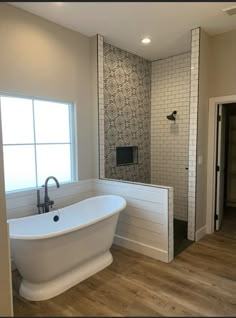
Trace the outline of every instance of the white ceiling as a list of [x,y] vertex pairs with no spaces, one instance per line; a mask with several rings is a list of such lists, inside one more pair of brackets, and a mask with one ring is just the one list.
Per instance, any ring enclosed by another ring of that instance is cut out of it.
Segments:
[[[10,2],[8,3],[18,7],[73,30],[78,31],[87,36],[92,36],[99,33],[105,37],[105,41],[123,49],[141,56],[150,60],[154,60],[188,51],[190,48],[190,29],[197,27],[201,27],[211,35],[222,33],[236,28],[236,15],[229,16],[221,9],[236,6],[236,2],[144,2],[59,2],[55,3],[51,2]],[[151,44],[144,46],[140,41],[144,36],[149,36],[152,40]]]

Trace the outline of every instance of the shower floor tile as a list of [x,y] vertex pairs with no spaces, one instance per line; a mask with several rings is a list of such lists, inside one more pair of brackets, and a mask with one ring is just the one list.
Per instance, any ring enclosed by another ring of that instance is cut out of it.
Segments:
[[187,221],[183,221],[175,219],[174,220],[174,256],[176,256],[179,254],[192,244],[193,242],[187,239]]

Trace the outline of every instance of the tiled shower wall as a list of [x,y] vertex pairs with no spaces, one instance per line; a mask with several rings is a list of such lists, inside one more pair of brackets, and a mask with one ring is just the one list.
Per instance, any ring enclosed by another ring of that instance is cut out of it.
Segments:
[[[152,63],[151,106],[151,183],[156,184],[174,187],[174,217],[181,220],[187,220],[188,188],[188,161],[189,149],[188,151],[189,121],[190,89],[190,53],[185,53],[179,55],[157,61]],[[171,114],[175,109],[177,112],[176,121],[170,121],[165,117]]]
[[[113,46],[104,42],[103,50],[104,58],[104,127],[105,177],[107,178],[150,183],[150,142],[151,98],[151,62],[140,57]],[[116,166],[116,146],[138,146],[138,164],[123,166]]]
[[195,225],[196,213],[196,189],[197,161],[197,141],[198,121],[199,99],[199,76],[200,54],[200,28],[196,28],[191,31],[191,73],[190,104],[190,118],[189,123],[190,127],[189,132],[189,164],[188,187],[188,239],[195,240],[196,224]]
[[[195,220],[196,208],[195,204],[196,198],[196,157],[197,125],[198,101],[198,87],[199,65],[199,54],[200,32],[200,28],[197,28],[191,31],[191,80],[190,99],[190,124],[188,128],[189,142],[188,150],[189,158],[186,167],[189,167],[188,174],[186,169],[186,175],[188,175],[188,239],[193,240],[195,239]],[[99,145],[100,153],[99,157],[100,163],[100,178],[105,178],[105,173],[104,142],[105,138],[104,133],[104,100],[103,89],[104,85],[103,76],[103,37],[98,34],[98,72],[99,104]],[[178,71],[177,74],[173,74],[173,81],[178,80]],[[173,69],[168,70],[166,75],[168,78],[168,73],[173,71],[177,65],[173,65]],[[155,70],[155,65],[162,61],[153,62],[153,73]],[[172,94],[167,90],[165,96],[169,98]],[[164,118],[174,110],[172,107],[167,115],[165,111]],[[173,159],[181,159],[174,155],[170,154],[168,157],[172,156]],[[152,126],[156,124],[156,120],[153,119]],[[162,62],[164,62],[171,59],[163,59]],[[175,211],[175,217],[181,218],[181,216],[177,216]],[[173,88],[168,88],[174,92],[174,85]],[[151,154],[151,159],[153,159],[154,153]],[[178,112],[177,119],[179,118],[180,112]],[[173,148],[177,145],[173,143],[172,146]],[[176,198],[176,186],[174,192]],[[174,207],[176,212],[176,201]],[[166,82],[166,87],[170,84]],[[177,56],[171,58],[174,60]],[[172,138],[170,142],[174,142]],[[176,89],[177,94],[178,96],[178,90]],[[162,133],[159,137],[162,138]],[[164,126],[167,122],[166,119]],[[168,147],[167,143],[164,144]],[[181,63],[184,61],[178,61]],[[154,182],[151,178],[151,182]],[[165,98],[162,99],[163,102]],[[172,135],[173,137],[173,130]]]

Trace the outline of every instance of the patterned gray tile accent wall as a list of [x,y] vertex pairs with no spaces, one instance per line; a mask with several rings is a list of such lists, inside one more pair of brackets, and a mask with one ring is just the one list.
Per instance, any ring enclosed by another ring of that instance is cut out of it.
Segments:
[[[140,57],[113,46],[104,42],[104,132],[105,156],[105,177],[115,179],[150,183],[150,154],[151,94],[151,62]],[[138,164],[123,166],[116,166],[116,147],[119,146],[138,146]]]

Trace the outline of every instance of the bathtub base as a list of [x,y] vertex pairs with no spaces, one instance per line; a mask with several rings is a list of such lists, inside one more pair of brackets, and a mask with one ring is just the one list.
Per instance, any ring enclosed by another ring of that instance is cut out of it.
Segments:
[[31,283],[23,279],[21,283],[19,292],[22,297],[31,301],[40,301],[49,299],[58,295],[91,276],[100,271],[111,264],[113,260],[113,258],[109,250],[106,252],[99,255],[93,259],[88,261],[74,269],[51,281],[39,284]]

